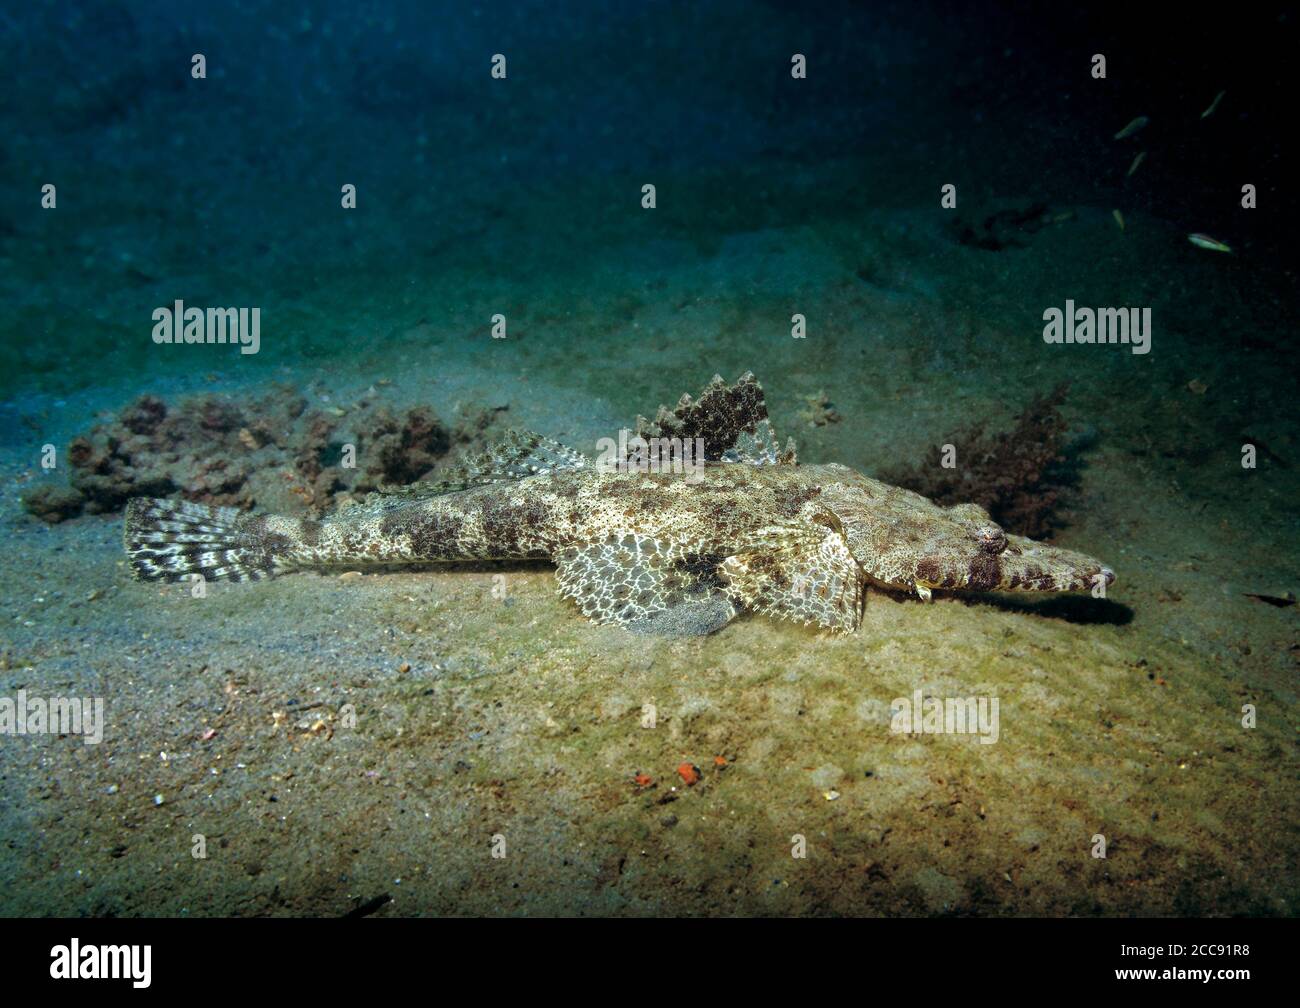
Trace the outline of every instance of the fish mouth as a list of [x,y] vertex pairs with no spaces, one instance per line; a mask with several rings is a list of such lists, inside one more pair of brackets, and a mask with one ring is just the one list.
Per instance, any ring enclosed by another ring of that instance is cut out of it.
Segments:
[[1057,592],[1092,591],[1100,586],[1107,587],[1115,582],[1116,574],[1111,568],[1097,560],[1080,553],[1036,543],[1020,537],[1009,537],[1011,542],[1007,551],[997,558],[999,570],[998,587],[992,590],[1019,592]]
[[961,558],[924,556],[917,562],[913,579],[915,586],[926,589],[953,589],[974,592],[1046,593],[1087,591],[1097,593],[1115,582],[1116,572],[1100,561],[1081,553],[1035,542],[1024,537],[1008,535],[1003,549],[999,553],[988,552],[982,539],[978,551]]
[[1107,587],[1115,582],[1116,574],[1108,568],[1100,566],[1090,571],[1065,574],[1056,574],[1031,567],[1022,573],[1012,572],[996,587],[990,590],[1013,592],[1074,592],[1091,591],[1103,583]]
[[1106,587],[1114,583],[1116,576],[1112,569],[1099,565],[1088,572],[1076,575],[1066,588],[1057,590],[1076,591],[1091,591],[1099,585]]

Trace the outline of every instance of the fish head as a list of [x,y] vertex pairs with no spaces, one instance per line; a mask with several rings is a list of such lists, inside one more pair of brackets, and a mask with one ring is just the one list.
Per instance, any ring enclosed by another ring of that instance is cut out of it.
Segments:
[[879,584],[928,596],[932,588],[969,591],[1044,592],[1086,591],[1115,582],[1115,573],[1100,561],[1082,553],[1042,543],[1004,531],[978,504],[962,504],[944,508],[913,492],[875,481],[844,469],[848,475],[825,483],[821,501],[834,515],[851,554],[864,573]]
[[1085,554],[1005,532],[982,507],[974,504],[961,504],[946,508],[922,522],[927,532],[918,538],[920,548],[916,551],[912,578],[919,591],[937,588],[982,592],[1065,592],[1090,591],[1100,584],[1108,586],[1115,581],[1115,572],[1098,560]]
[[1007,534],[994,523],[966,530],[966,537],[949,536],[917,556],[913,578],[918,590],[938,588],[982,592],[1068,592],[1089,591],[1102,584],[1108,586],[1115,581],[1115,573],[1100,561],[1083,553],[1038,542],[1022,536]]

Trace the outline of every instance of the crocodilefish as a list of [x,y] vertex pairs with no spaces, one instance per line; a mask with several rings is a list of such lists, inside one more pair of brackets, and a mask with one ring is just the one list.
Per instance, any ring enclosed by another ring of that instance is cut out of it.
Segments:
[[[673,410],[661,406],[653,423],[640,416],[626,455],[610,465],[532,432],[511,432],[493,448],[444,471],[441,479],[388,490],[321,520],[265,515],[185,501],[136,498],[127,507],[124,540],[134,574],[142,580],[256,580],[294,571],[501,560],[549,560],[555,564],[560,591],[593,621],[653,634],[690,635],[714,632],[745,611],[845,632],[859,627],[869,585],[931,598],[932,591],[1080,592],[1113,583],[1115,573],[1090,556],[1007,533],[978,505],[939,506],[917,493],[875,480],[838,463],[798,465],[793,441],[781,446],[770,424],[762,390],[750,373],[729,386],[716,376],[696,400],[685,394]],[[703,449],[694,466],[644,466],[646,444],[680,445],[689,440]]]

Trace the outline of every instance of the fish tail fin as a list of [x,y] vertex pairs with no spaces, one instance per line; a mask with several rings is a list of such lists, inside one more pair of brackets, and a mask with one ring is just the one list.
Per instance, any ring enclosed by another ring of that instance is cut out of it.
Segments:
[[288,520],[249,515],[235,508],[209,505],[180,500],[137,498],[129,500],[125,513],[124,544],[135,578],[146,581],[179,581],[196,574],[207,580],[249,581],[268,578],[292,568],[293,539],[270,526]]

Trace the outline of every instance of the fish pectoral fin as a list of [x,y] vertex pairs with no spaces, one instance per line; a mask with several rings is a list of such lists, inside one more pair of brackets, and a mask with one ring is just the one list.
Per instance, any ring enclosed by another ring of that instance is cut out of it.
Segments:
[[778,439],[769,422],[763,389],[751,373],[747,372],[729,386],[717,374],[696,399],[684,393],[672,411],[661,405],[653,422],[638,416],[635,434],[642,439],[702,439],[704,447],[703,461],[739,462],[755,465],[797,464],[795,442],[788,440],[784,449],[780,448]]
[[590,467],[592,462],[576,450],[536,432],[515,429],[509,431],[482,452],[468,456],[442,469],[437,480],[383,488],[379,504],[381,508],[392,499],[405,503],[411,500],[438,496],[490,484],[512,482],[532,476]]
[[707,555],[699,544],[665,542],[636,534],[613,534],[603,539],[562,547],[555,556],[561,594],[574,600],[585,616],[600,624],[618,624],[637,632],[670,636],[705,635],[721,628],[735,616],[738,610],[717,579],[717,565],[722,557]]
[[754,534],[751,545],[724,560],[718,570],[733,600],[760,613],[844,632],[855,631],[860,624],[865,582],[840,532],[815,525],[774,526]]

